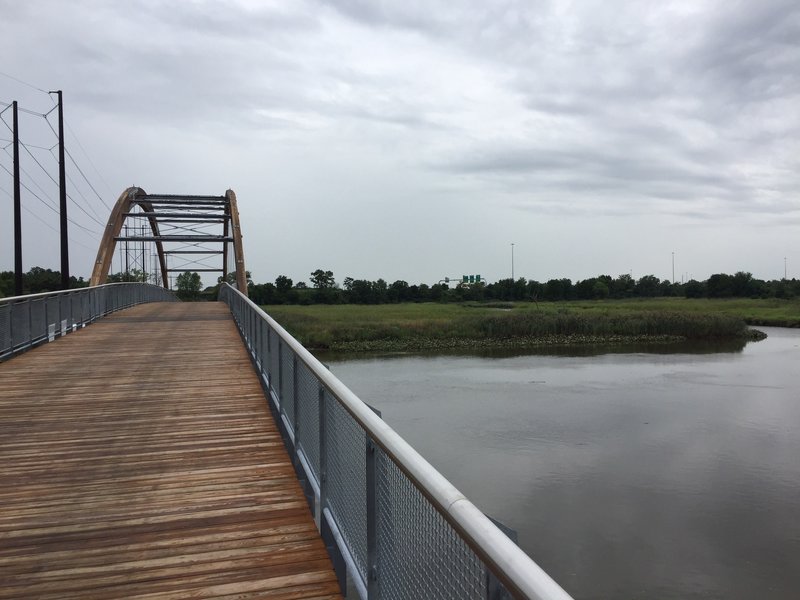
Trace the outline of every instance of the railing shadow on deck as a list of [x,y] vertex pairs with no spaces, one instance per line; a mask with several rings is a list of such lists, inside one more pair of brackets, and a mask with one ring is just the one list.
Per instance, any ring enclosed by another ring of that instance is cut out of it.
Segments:
[[510,597],[545,600],[566,600],[571,597],[490,520],[292,336],[249,299],[225,283],[220,290],[220,300],[228,304],[268,396],[320,530],[343,586],[348,576],[362,600],[405,598],[499,600]]
[[0,361],[77,330],[112,312],[148,302],[177,301],[175,294],[161,287],[144,283],[113,283],[98,286],[4,298],[0,299]]

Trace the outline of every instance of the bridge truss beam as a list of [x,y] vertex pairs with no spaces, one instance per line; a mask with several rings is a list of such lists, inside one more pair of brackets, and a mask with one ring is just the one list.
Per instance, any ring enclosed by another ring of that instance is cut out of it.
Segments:
[[[159,263],[162,286],[169,288],[169,273],[186,271],[219,272],[227,279],[229,254],[232,250],[237,289],[247,294],[247,282],[239,216],[235,193],[229,189],[224,196],[212,196],[148,195],[142,188],[132,187],[124,191],[113,208],[101,240],[91,278],[91,285],[100,285],[107,281],[117,243],[154,243]],[[218,268],[185,259],[189,263],[180,268],[168,265],[168,255],[195,255],[222,256],[222,267]],[[128,221],[141,223],[144,218],[151,231],[147,234],[142,231],[122,234],[123,227]],[[170,246],[177,243],[184,244],[178,248]],[[209,227],[216,227],[216,231],[209,231]]]

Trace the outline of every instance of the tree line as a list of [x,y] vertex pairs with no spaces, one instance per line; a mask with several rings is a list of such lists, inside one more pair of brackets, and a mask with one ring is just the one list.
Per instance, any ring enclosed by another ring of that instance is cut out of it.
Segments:
[[[57,291],[61,289],[61,276],[60,271],[56,271],[35,266],[23,274],[23,294],[33,294],[46,292]],[[9,297],[14,295],[14,271],[0,271],[0,297]],[[88,286],[88,282],[81,277],[70,276],[70,288],[79,288]]]
[[[248,294],[257,304],[341,304],[383,304],[407,302],[520,301],[550,301],[660,297],[713,298],[741,297],[746,298],[800,298],[800,279],[762,280],[742,271],[732,274],[714,274],[704,281],[691,280],[684,283],[674,283],[648,274],[636,280],[627,273],[614,277],[603,275],[574,282],[567,278],[553,279],[543,282],[521,278],[514,280],[507,278],[493,283],[459,284],[452,288],[445,284],[413,284],[400,280],[389,283],[382,278],[375,281],[345,277],[339,285],[330,270],[317,269],[309,275],[310,286],[302,281],[296,282],[284,275],[278,276],[273,283],[253,283],[248,272]],[[23,275],[24,294],[29,294],[60,290],[60,272],[36,266]],[[218,285],[200,292],[200,275],[188,272],[177,277],[179,295],[186,299],[215,299]],[[0,297],[14,296],[14,275],[12,271],[1,271],[0,276]],[[146,281],[146,274],[134,271],[128,274],[119,273],[109,275],[108,281]],[[70,288],[86,287],[88,283],[81,277],[70,277]]]
[[491,283],[459,284],[452,288],[443,283],[431,284],[413,284],[400,280],[389,283],[381,278],[375,281],[345,277],[340,285],[336,281],[332,272],[318,269],[310,275],[311,288],[303,281],[296,283],[285,275],[278,276],[274,283],[248,284],[248,292],[251,299],[258,304],[337,304],[341,303],[364,304],[382,304],[408,302],[518,301],[550,301],[663,297],[712,298],[740,297],[755,298],[800,298],[800,280],[760,280],[745,272],[738,272],[733,275],[715,274],[705,281],[691,280],[685,283],[674,283],[648,274],[636,280],[629,273],[614,277],[603,275],[574,282],[567,278],[553,279],[543,282],[521,278],[514,280],[510,278]]

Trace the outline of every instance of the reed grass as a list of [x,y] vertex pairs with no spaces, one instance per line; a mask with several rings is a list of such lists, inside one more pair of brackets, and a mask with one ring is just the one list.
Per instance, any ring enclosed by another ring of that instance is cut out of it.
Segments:
[[407,350],[478,346],[514,346],[563,343],[599,343],[656,340],[701,340],[758,338],[746,324],[764,316],[765,311],[783,311],[782,319],[796,318],[800,325],[800,306],[768,305],[771,301],[762,301],[760,307],[747,300],[719,301],[672,299],[656,299],[643,301],[612,301],[498,305],[474,304],[437,304],[433,303],[377,305],[266,306],[265,310],[309,348],[351,350],[403,349]]

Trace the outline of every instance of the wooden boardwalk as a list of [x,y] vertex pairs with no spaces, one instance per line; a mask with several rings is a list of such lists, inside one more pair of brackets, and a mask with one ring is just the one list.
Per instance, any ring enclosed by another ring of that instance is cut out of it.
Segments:
[[112,315],[84,329],[0,364],[0,598],[125,599],[327,599],[340,598],[334,573],[245,350],[226,306],[219,303],[162,303],[144,305]]

